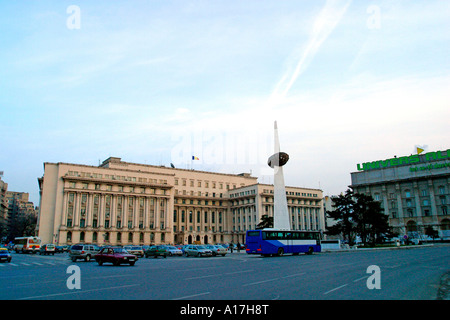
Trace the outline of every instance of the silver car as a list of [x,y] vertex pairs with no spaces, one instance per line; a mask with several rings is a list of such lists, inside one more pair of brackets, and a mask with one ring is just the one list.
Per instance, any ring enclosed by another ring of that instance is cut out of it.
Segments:
[[75,262],[79,259],[84,260],[87,262],[91,261],[94,257],[100,250],[100,249],[97,245],[91,244],[75,244],[77,245],[72,245],[69,250],[69,256],[72,261]]
[[142,246],[124,246],[124,249],[129,253],[133,255],[135,255],[139,257],[144,257],[144,250]]
[[212,251],[204,246],[202,245],[189,245],[184,249],[185,255],[186,257],[191,256],[195,256],[199,257],[204,256],[212,256]]
[[182,250],[181,250],[174,246],[166,246],[166,252],[167,250],[169,252],[169,256],[178,256],[176,255],[182,256],[183,253]]
[[225,256],[227,253],[227,249],[224,247],[220,245],[206,245],[206,248],[210,249],[212,251],[212,255],[215,256],[220,255]]

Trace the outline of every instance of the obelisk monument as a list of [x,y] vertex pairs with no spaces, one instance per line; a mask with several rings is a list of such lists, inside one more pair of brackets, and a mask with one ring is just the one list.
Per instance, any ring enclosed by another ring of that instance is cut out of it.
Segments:
[[275,120],[274,125],[274,154],[268,160],[268,165],[274,169],[274,225],[274,229],[283,230],[291,230],[288,210],[286,193],[284,180],[283,167],[289,159],[288,153],[280,152],[280,146],[278,134],[277,122]]

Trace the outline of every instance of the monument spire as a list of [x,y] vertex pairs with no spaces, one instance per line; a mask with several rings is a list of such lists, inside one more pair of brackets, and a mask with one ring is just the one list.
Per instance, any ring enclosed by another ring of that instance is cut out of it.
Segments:
[[268,163],[269,166],[274,169],[274,217],[273,215],[274,223],[274,228],[281,230],[291,230],[287,203],[286,192],[285,187],[283,169],[283,165],[285,165],[289,159],[288,153],[280,152],[280,147],[277,124],[277,120],[274,123],[274,154],[269,158]]

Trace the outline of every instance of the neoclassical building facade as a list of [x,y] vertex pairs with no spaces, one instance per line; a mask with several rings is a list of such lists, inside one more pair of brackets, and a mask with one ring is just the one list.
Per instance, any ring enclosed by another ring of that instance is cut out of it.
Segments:
[[[273,215],[273,186],[258,183],[256,178],[247,173],[237,174],[228,174],[124,162],[120,158],[110,157],[97,166],[63,163],[44,163],[44,176],[38,179],[40,194],[40,200],[37,233],[44,243],[69,244],[83,242],[90,243],[120,245],[132,244],[207,243],[243,242],[245,238],[245,231],[256,227],[263,215]],[[294,229],[317,230],[324,230],[324,217],[322,201],[322,191],[317,189],[286,187],[288,206]]]

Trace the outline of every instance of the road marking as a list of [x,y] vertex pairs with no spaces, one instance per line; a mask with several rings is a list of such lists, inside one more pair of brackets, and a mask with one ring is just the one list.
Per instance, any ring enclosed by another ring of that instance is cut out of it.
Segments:
[[178,300],[187,299],[200,296],[207,295],[211,293],[209,292],[203,292],[205,293],[201,293],[193,295],[185,296],[177,298],[171,299],[172,300]]
[[328,294],[332,292],[342,288],[348,285],[349,284],[345,284],[343,285],[342,285],[333,289],[330,290],[324,293],[324,295]]
[[10,265],[14,266],[18,266],[18,265],[14,263],[10,263]]
[[301,275],[303,275],[306,273],[304,272],[302,273],[293,274],[285,276],[281,277],[283,278],[286,278],[293,277]]
[[243,287],[254,285],[255,285],[268,282],[279,280],[281,278],[275,278],[273,279],[269,279],[256,282],[245,284],[244,283]]
[[217,277],[217,275],[208,275],[204,276],[193,277],[189,278],[185,278],[185,280],[191,280],[200,279],[204,278]]
[[370,276],[363,276],[363,277],[353,280],[353,282],[357,282],[364,279],[368,278]]
[[30,266],[31,265],[27,263],[23,263],[23,261],[21,264],[26,266]]
[[43,264],[37,262],[33,262],[33,264],[37,265],[42,266]]
[[230,275],[242,273],[252,272],[255,270],[247,270],[243,271],[240,271],[225,273],[226,275]]
[[74,294],[79,294],[91,292],[107,290],[122,288],[138,286],[141,284],[133,284],[131,285],[127,285],[111,287],[95,289],[85,290],[77,290],[72,292],[68,292],[52,294],[36,296],[32,296],[28,297],[20,298],[17,300],[25,300],[41,298],[53,297],[58,296]]

